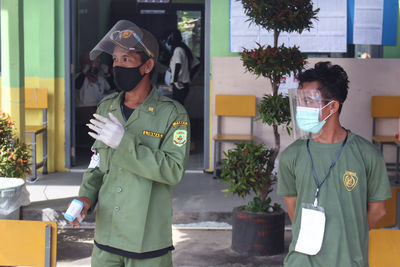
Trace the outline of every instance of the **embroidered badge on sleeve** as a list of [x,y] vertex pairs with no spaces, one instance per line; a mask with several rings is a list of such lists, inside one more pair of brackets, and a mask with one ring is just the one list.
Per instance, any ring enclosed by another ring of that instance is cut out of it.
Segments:
[[176,121],[174,122],[173,123],[173,127],[184,126],[188,126],[188,122],[186,121]]
[[174,133],[173,143],[177,146],[180,147],[187,143],[187,131],[185,130],[176,130]]

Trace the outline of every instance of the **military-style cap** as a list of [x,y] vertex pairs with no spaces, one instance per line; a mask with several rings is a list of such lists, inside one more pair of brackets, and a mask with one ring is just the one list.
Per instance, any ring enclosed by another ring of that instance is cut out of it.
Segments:
[[133,23],[127,20],[119,20],[112,28],[92,50],[90,53],[90,57],[92,60],[99,56],[103,52],[113,55],[114,47],[117,45],[127,50],[135,52],[144,52],[150,57],[157,61],[158,56],[159,52],[159,48],[157,39],[149,32],[145,30],[140,28]]

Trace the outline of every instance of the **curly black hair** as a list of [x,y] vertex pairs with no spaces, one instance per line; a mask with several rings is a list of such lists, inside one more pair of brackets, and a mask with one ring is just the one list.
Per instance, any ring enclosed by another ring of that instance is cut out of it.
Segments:
[[341,66],[337,65],[332,65],[331,62],[319,62],[315,64],[314,68],[308,69],[300,73],[297,77],[299,81],[299,85],[302,86],[304,82],[318,82],[320,86],[317,88],[325,99],[332,99],[337,100],[340,104],[339,113],[341,112],[342,106],[347,97],[349,85],[348,75]]

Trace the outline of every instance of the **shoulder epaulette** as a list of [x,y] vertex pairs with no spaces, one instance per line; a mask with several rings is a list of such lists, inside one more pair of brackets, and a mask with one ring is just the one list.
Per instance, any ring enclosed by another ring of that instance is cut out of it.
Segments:
[[170,98],[171,97],[161,96],[160,99],[160,101],[165,102],[169,102],[174,105],[178,113],[187,113],[186,109],[177,101]]
[[117,97],[118,97],[119,93],[118,92],[114,92],[116,93],[113,93],[104,97],[98,104],[97,107],[99,107],[101,103],[105,102],[105,101],[113,99]]

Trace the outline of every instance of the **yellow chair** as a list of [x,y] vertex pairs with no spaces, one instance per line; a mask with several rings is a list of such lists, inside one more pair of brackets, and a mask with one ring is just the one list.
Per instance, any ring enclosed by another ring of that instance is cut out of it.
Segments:
[[[43,166],[43,174],[47,174],[47,116],[48,100],[47,89],[43,88],[25,88],[25,109],[40,109],[42,112],[42,125],[33,125],[27,124],[25,127],[25,135],[30,136],[31,140],[32,154],[32,164],[31,162],[32,173],[31,182],[37,180],[37,169]],[[36,152],[37,150],[36,143],[37,145],[37,138],[36,138],[39,134],[43,134],[43,159],[41,162],[37,162]]]
[[377,119],[390,118],[400,118],[400,96],[372,96],[371,103],[371,115],[373,119],[372,140],[374,144],[379,144],[382,153],[384,145],[392,145],[396,146],[396,163],[388,163],[388,166],[394,165],[394,167],[396,174],[396,180],[399,184],[400,170],[400,141],[394,137],[394,133],[390,136],[376,135],[376,123]]
[[[217,133],[214,137],[214,164],[213,173],[215,178],[217,175],[216,170],[218,165],[220,161],[221,147],[221,143],[226,142],[236,143],[241,142],[250,142],[254,140],[253,129],[253,121],[256,114],[256,97],[252,95],[216,95],[215,100],[215,113],[217,116]],[[250,134],[242,134],[222,133],[221,128],[221,121],[223,117],[250,117]]]
[[0,220],[0,233],[1,237],[0,248],[0,266],[29,266],[52,267],[56,266],[57,240],[57,226],[56,222],[28,221]]
[[371,230],[369,233],[369,267],[393,267],[400,266],[400,230],[386,230]]

